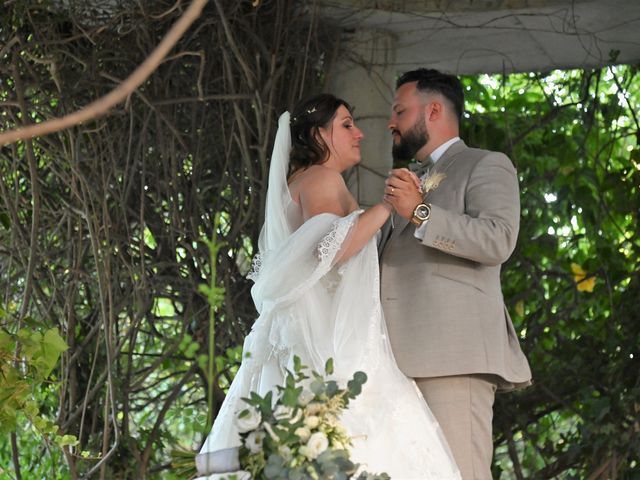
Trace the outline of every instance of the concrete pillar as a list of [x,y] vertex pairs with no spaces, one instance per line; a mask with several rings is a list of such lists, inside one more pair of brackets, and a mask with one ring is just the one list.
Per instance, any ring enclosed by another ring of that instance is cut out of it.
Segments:
[[359,29],[354,33],[349,35],[347,41],[341,45],[339,57],[335,64],[330,68],[326,90],[346,100],[355,108],[354,119],[365,135],[361,148],[362,161],[359,166],[350,170],[346,175],[347,184],[361,206],[368,207],[380,201],[387,173],[392,165],[391,150],[392,140],[386,126],[388,121],[394,92],[396,70],[394,66],[395,54],[395,39],[389,32],[369,29]]

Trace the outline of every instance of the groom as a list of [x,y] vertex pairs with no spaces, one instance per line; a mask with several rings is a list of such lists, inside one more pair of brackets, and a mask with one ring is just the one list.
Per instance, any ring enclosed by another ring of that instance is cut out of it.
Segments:
[[389,125],[393,138],[394,159],[408,160],[414,158],[419,162],[417,177],[406,169],[392,170],[385,187],[385,200],[392,204],[396,213],[385,237],[381,257],[381,298],[394,354],[401,371],[415,380],[442,429],[465,480],[491,479],[493,403],[496,391],[523,387],[530,383],[531,373],[503,301],[499,270],[514,250],[519,228],[519,192],[516,171],[509,158],[502,153],[470,148],[459,138],[459,124],[464,108],[463,88],[457,77],[429,69],[420,69],[403,74],[398,80]]

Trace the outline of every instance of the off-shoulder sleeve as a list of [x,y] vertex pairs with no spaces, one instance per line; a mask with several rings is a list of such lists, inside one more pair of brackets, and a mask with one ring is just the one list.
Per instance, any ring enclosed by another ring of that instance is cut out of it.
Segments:
[[347,246],[352,232],[363,210],[358,210],[344,217],[328,213],[319,214],[309,219],[297,230],[277,250],[262,252],[254,262],[254,267],[251,277],[255,283],[252,289],[252,295],[257,311],[261,312],[264,306],[294,301],[326,274],[340,259],[341,254]]

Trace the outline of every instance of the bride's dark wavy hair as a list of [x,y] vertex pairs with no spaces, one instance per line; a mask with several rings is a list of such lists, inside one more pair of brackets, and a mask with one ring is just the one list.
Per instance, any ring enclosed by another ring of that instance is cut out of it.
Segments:
[[338,98],[331,94],[322,93],[301,101],[293,108],[290,121],[292,145],[289,164],[288,176],[301,169],[307,168],[312,165],[324,163],[329,158],[329,148],[319,134],[319,127],[327,128],[333,120],[339,107],[343,105],[352,113],[352,108],[345,100]]

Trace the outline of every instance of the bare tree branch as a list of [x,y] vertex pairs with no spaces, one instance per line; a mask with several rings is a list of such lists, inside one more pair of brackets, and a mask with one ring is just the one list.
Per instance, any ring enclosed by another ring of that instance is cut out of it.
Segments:
[[169,52],[192,23],[197,19],[208,0],[193,0],[190,6],[169,31],[153,52],[149,56],[130,76],[111,92],[80,110],[60,118],[53,119],[42,123],[0,133],[0,147],[14,142],[52,133],[95,119],[105,114],[114,106],[124,100],[151,75]]

